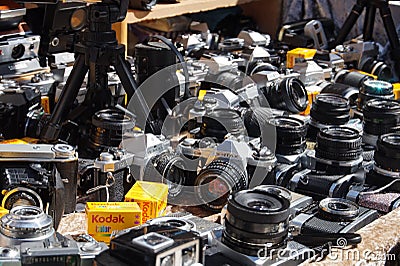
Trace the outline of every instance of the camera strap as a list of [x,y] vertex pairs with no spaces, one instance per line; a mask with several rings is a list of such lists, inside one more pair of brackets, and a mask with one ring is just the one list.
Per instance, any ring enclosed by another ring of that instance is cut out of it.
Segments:
[[115,183],[115,179],[112,173],[111,172],[107,172],[107,177],[106,181],[104,185],[99,185],[93,188],[87,190],[86,193],[87,195],[98,191],[102,189],[105,189],[106,191],[106,202],[109,202],[109,187],[113,186]]

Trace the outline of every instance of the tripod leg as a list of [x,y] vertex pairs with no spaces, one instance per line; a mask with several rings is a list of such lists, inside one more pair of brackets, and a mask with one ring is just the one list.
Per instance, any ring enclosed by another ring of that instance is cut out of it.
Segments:
[[[117,58],[117,62],[114,66],[124,88],[124,89],[128,96],[128,99],[132,99],[136,101],[134,104],[137,114],[138,118],[143,118],[143,129],[145,128],[146,118],[150,121],[154,121],[154,119],[147,104],[140,91],[137,90],[137,86],[130,69],[129,68],[122,55],[120,54]],[[150,124],[152,131],[155,132],[152,124]],[[134,93],[136,96],[132,97]]]
[[85,56],[80,53],[77,57],[72,70],[68,78],[65,86],[62,91],[58,101],[48,123],[43,129],[40,136],[41,141],[49,143],[57,141],[61,128],[61,124],[67,113],[72,107],[73,103],[77,96],[83,82],[85,76],[88,70],[88,68],[85,63]]
[[391,13],[388,3],[389,2],[385,2],[382,6],[379,7],[380,12],[384,25],[391,47],[391,54],[395,63],[395,70],[396,74],[400,77],[400,44],[396,29]]
[[367,5],[367,1],[365,0],[358,0],[356,4],[354,5],[352,10],[350,14],[344,23],[337,36],[335,44],[337,45],[342,44],[345,40],[347,36],[356,22],[363,10]]
[[363,30],[363,40],[366,41],[372,41],[373,39],[373,32],[375,19],[376,13],[376,7],[374,6],[368,5],[366,9],[366,13],[365,18]]

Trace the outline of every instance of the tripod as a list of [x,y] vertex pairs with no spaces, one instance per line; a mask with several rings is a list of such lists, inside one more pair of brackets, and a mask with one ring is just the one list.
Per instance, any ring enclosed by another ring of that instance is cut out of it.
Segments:
[[364,41],[371,41],[372,39],[374,24],[375,20],[376,10],[379,9],[382,20],[384,24],[385,30],[388,37],[391,48],[391,54],[393,59],[396,63],[395,71],[400,77],[400,44],[389,6],[388,0],[357,0],[357,2],[354,6],[350,14],[344,23],[336,39],[336,45],[342,44],[359,17],[365,8],[366,10],[366,14],[363,29],[363,37]]
[[[83,115],[87,116],[94,114],[96,111],[111,106],[111,93],[108,89],[108,77],[107,73],[110,66],[114,67],[129,100],[138,88],[131,72],[129,63],[125,59],[125,47],[118,44],[115,31],[112,30],[112,24],[116,22],[121,21],[125,18],[128,7],[128,0],[103,0],[103,2],[90,5],[88,9],[88,26],[81,34],[81,43],[75,45],[75,53],[76,57],[74,65],[58,100],[48,122],[41,132],[40,136],[41,142],[51,143],[57,141],[61,131],[62,125],[67,119],[73,121]],[[77,108],[70,112],[87,72],[88,73],[87,91],[84,102]],[[148,108],[143,101],[139,101],[137,108],[142,112],[146,113]]]

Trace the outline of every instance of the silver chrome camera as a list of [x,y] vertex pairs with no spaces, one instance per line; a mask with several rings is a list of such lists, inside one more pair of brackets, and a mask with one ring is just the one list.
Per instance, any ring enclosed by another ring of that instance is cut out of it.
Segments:
[[16,206],[26,205],[35,206],[48,211],[48,213],[54,220],[56,229],[63,214],[75,211],[76,201],[77,175],[78,161],[75,149],[71,146],[63,144],[50,145],[46,144],[2,144],[0,147],[0,170],[1,178],[0,187],[3,192],[1,196],[2,202],[2,206],[7,209],[11,209]]
[[52,218],[44,213],[40,208],[32,206],[20,206],[12,209],[9,214],[2,217],[0,223],[0,265],[59,265],[60,263],[64,265],[92,265],[94,256],[107,248],[106,244],[101,244],[96,242],[86,243],[76,242],[73,240],[65,237],[55,231],[52,225]]

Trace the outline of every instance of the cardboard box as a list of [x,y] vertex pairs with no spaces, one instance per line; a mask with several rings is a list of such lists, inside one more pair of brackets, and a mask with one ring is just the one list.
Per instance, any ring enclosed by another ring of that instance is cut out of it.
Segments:
[[145,223],[147,220],[158,217],[162,215],[167,205],[168,191],[168,186],[165,184],[153,182],[141,181],[137,181],[125,196],[125,202],[137,202],[142,210],[142,223]]
[[142,218],[142,213],[140,208],[136,202],[86,202],[86,214],[88,234],[94,237],[97,241],[101,241],[106,243],[110,243],[110,237],[114,231],[117,231],[140,225]]

